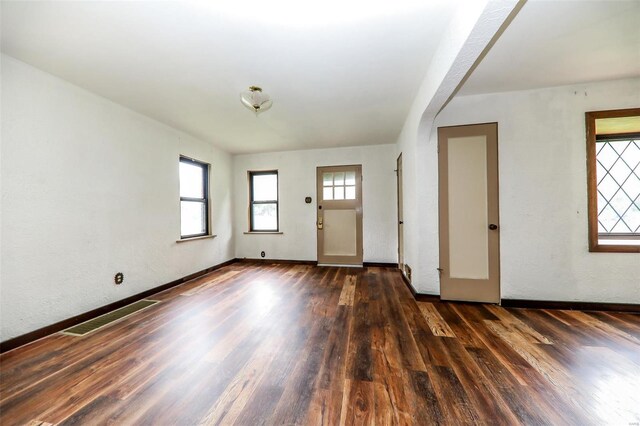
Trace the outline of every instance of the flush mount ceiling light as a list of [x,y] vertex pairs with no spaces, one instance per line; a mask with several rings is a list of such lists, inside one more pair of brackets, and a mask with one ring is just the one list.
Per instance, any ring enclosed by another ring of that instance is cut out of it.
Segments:
[[250,86],[248,91],[241,92],[241,100],[242,104],[250,110],[256,113],[256,115],[269,109],[272,105],[272,101],[269,95],[263,93],[261,88],[257,86]]

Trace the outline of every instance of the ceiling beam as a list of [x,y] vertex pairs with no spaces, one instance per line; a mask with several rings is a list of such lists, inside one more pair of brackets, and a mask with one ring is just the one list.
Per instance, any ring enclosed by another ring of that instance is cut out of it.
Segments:
[[405,125],[430,128],[432,121],[459,89],[524,5],[527,0],[501,0],[497,1],[465,1],[460,4],[441,40],[412,106],[410,115]]
[[405,234],[404,247],[405,261],[412,266],[415,286],[422,291],[437,291],[430,283],[438,282],[436,273],[437,261],[437,247],[433,246],[433,241],[437,236],[437,220],[425,220],[425,217],[437,218],[437,207],[433,195],[434,184],[437,180],[437,157],[435,144],[430,144],[432,127],[435,118],[457,91],[523,6],[526,0],[470,0],[461,2],[442,37],[412,104],[398,139],[398,151],[403,153],[404,183],[403,188],[404,230]]

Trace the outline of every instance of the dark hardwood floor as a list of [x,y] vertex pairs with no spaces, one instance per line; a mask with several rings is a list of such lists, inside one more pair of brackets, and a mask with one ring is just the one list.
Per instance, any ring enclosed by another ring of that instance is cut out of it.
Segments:
[[381,268],[350,269],[296,265],[236,263],[151,298],[163,302],[82,338],[57,334],[1,355],[0,418],[1,425],[46,424],[147,424],[151,425],[234,424],[248,425],[271,424],[416,424],[628,424],[640,423],[640,317],[630,314],[593,312],[509,309],[485,305],[415,302],[396,270]]

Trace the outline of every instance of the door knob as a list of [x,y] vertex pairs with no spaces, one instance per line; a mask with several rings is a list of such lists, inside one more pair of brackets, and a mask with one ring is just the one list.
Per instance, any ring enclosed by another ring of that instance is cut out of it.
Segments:
[[403,224],[403,221],[400,221],[397,223],[402,224]]
[[491,230],[495,230],[498,229],[498,226],[495,224],[491,224],[487,227]]

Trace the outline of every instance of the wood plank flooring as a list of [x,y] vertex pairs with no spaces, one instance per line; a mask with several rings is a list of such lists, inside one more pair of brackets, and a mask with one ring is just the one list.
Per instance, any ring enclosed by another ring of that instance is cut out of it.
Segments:
[[237,263],[152,297],[159,304],[82,338],[57,334],[0,356],[0,425],[90,424],[151,425],[231,424],[248,425],[308,425],[553,424],[638,424],[640,420],[640,316],[620,313],[509,309],[486,305],[415,302],[396,270],[381,268],[352,269],[298,265]]

